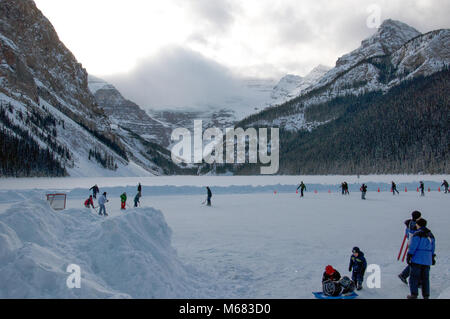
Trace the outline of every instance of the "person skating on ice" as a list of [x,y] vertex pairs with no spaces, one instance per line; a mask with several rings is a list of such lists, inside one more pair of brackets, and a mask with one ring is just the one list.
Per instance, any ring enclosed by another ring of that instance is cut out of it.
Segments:
[[306,186],[303,182],[302,180],[300,184],[297,188],[297,191],[299,188],[301,193],[300,197],[304,197],[304,191],[306,190]]
[[399,193],[399,191],[397,189],[396,183],[393,181],[392,180],[391,191],[395,197],[395,193],[396,191],[398,195]]

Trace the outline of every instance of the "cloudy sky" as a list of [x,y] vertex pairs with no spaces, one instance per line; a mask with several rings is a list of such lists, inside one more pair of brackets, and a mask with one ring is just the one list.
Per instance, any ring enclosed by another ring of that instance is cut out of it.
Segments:
[[185,83],[199,81],[205,76],[204,82],[227,83],[237,76],[272,78],[279,78],[287,73],[305,75],[318,64],[333,66],[338,57],[358,47],[361,41],[375,32],[373,25],[367,26],[367,19],[376,15],[379,7],[381,21],[390,18],[402,21],[423,32],[449,27],[450,1],[434,0],[343,0],[337,1],[327,0],[150,0],[35,0],[37,5],[54,25],[61,39],[90,73],[119,83],[123,79],[148,82],[150,78],[159,78],[159,86],[166,86],[176,78],[184,79]]

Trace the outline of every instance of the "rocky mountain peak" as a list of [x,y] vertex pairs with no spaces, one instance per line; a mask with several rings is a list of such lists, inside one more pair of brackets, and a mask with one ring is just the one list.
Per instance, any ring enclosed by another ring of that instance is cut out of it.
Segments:
[[404,44],[411,39],[422,34],[414,28],[402,22],[390,19],[386,19],[388,20],[384,20],[374,35],[368,39],[362,41],[362,48],[367,47],[376,44],[380,44],[383,48],[385,54],[390,54],[401,47]]

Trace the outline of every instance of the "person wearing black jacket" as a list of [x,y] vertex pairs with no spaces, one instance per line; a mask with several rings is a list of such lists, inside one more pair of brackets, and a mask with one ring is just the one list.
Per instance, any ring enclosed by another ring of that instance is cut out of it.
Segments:
[[444,192],[446,195],[449,191],[449,184],[445,179],[441,185],[442,186],[444,186]]
[[211,206],[211,201],[212,193],[209,187],[206,187],[207,191],[207,206]]
[[93,191],[93,198],[97,199],[96,198],[97,193],[98,193],[100,192],[98,187],[97,184],[95,185],[89,189]]
[[367,185],[363,183],[360,189],[361,193],[362,191],[361,195],[361,199],[365,200],[367,198],[365,198],[367,191]]
[[394,196],[395,196],[395,192],[397,192],[398,195],[399,193],[397,189],[397,187],[394,181],[392,181],[392,183],[391,190]]

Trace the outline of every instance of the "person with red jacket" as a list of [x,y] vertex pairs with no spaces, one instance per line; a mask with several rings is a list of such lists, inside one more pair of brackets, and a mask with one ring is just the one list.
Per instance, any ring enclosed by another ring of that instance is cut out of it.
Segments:
[[86,208],[90,208],[90,206],[95,209],[94,203],[93,201],[93,197],[91,194],[90,197],[86,200],[84,204]]

